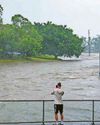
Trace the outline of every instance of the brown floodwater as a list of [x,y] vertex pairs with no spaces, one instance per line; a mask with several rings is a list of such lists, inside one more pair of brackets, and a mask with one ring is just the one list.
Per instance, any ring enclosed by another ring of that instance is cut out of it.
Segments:
[[98,77],[99,68],[98,67],[99,63],[98,59],[98,55],[94,54],[96,55],[86,56],[82,55],[80,59],[75,61],[75,60],[69,61],[65,61],[45,62],[27,62],[5,63],[4,64],[0,63],[0,99],[49,99],[53,98],[49,94],[55,86],[57,82],[61,82],[62,84],[62,88],[64,89],[65,93],[63,98],[66,99],[100,99],[100,91],[99,93],[100,85],[100,80]]
[[[84,54],[78,59],[73,59],[73,57],[70,61],[69,59],[63,61],[43,62],[31,62],[27,61],[23,62],[4,63],[0,63],[0,100],[5,99],[17,99],[26,100],[33,99],[31,100],[53,99],[53,98],[50,94],[57,82],[61,82],[62,84],[62,89],[64,90],[64,94],[63,99],[67,100],[68,99],[96,99],[100,99],[100,89],[99,68],[99,59],[98,54],[93,54],[90,56],[86,55],[88,54]],[[38,117],[38,113],[42,114],[42,106],[40,103],[34,104],[35,108],[33,107],[33,103],[20,103],[20,105],[17,103],[11,104],[13,103],[2,103],[1,101],[0,106],[0,121],[21,121],[22,119],[27,121],[39,119]],[[81,105],[81,102],[77,104],[75,102],[71,107],[70,101],[64,108],[68,111],[66,115],[66,119],[70,120],[70,117],[74,119],[82,117],[83,118],[88,119],[91,114],[90,112],[91,108],[90,103],[82,103]],[[52,112],[51,110],[53,110],[52,106],[52,102],[47,104],[52,108],[48,109],[47,107],[47,112],[51,111]],[[49,114],[47,113],[47,118],[52,119],[53,121],[53,117],[51,114],[49,118]],[[73,114],[73,112],[77,111],[77,113],[79,109],[79,114]],[[99,110],[97,114],[99,118]],[[86,109],[82,110],[83,106]],[[97,108],[99,105],[99,103],[97,103]],[[37,111],[38,107],[40,110]]]

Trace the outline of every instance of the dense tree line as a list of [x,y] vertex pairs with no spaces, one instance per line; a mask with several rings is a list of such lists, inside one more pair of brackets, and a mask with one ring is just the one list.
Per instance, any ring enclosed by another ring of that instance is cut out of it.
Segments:
[[22,56],[36,56],[42,54],[54,55],[57,59],[57,56],[62,56],[62,55],[70,57],[74,55],[77,57],[79,57],[79,56],[83,50],[82,44],[84,40],[75,34],[73,34],[73,30],[69,28],[68,29],[66,25],[63,26],[63,25],[52,24],[54,23],[48,21],[47,23],[40,23],[34,22],[33,24],[26,18],[19,14],[12,16],[11,20],[12,22],[12,24],[3,24],[2,13],[3,15],[3,8],[0,4],[0,55],[2,58],[7,56],[8,57],[12,57],[16,54],[20,54]]
[[52,22],[49,22],[45,23],[34,23],[35,26],[39,33],[42,35],[43,39],[42,45],[43,45],[42,53],[45,54],[54,55],[55,57],[65,55],[63,56],[67,56],[70,57],[74,55],[78,57],[81,54],[82,50],[82,44],[83,40],[77,36],[78,35],[73,34],[73,30],[69,28],[66,27],[68,26],[57,25],[52,23]]

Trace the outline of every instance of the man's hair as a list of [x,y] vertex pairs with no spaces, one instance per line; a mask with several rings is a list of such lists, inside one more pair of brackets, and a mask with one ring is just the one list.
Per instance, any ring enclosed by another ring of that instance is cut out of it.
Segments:
[[58,88],[58,85],[56,85],[56,88]]
[[60,88],[61,87],[61,83],[60,82],[57,84]]

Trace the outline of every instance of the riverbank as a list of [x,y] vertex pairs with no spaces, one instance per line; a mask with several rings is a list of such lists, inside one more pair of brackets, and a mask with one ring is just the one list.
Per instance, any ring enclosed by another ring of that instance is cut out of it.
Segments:
[[0,59],[0,63],[7,63],[20,62],[24,62],[28,61],[31,62],[29,61],[39,62],[43,62],[56,61],[60,59],[55,59],[55,57],[54,56],[44,55],[40,55],[42,56],[32,57],[28,57],[20,58],[22,57],[8,59],[4,58],[6,59]]
[[14,58],[10,58],[6,59],[8,58],[2,59],[0,59],[0,63],[7,63],[11,62],[9,63],[14,62],[23,62],[26,61],[24,62],[28,61],[41,62],[45,62],[58,61],[80,61],[82,59],[81,56],[84,57],[82,54],[79,58],[78,58],[74,56],[70,57],[58,56],[56,59],[55,56],[51,55],[39,55],[41,56],[31,57],[19,57],[21,56]]
[[54,56],[50,55],[52,56],[48,55],[40,55],[42,56],[32,57],[28,57],[25,59],[32,61],[37,61],[42,62],[40,61],[46,62],[51,61],[55,61],[59,60],[57,57],[57,60]]

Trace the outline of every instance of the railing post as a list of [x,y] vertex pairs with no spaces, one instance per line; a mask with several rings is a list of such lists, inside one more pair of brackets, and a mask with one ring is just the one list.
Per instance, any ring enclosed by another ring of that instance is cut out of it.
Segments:
[[45,100],[43,100],[43,108],[42,121],[42,125],[45,125],[44,121],[45,115]]
[[96,125],[94,123],[94,100],[92,100],[92,125]]

